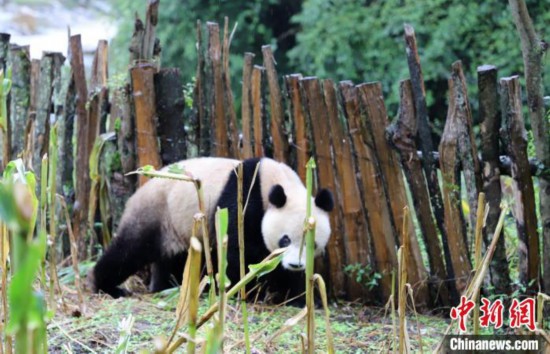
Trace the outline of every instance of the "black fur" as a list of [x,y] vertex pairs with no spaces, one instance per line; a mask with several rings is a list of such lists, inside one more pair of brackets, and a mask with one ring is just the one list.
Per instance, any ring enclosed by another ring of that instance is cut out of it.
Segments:
[[118,287],[118,285],[150,263],[156,262],[161,259],[161,247],[160,228],[157,220],[150,220],[150,223],[124,223],[120,225],[117,236],[97,263],[93,270],[93,286],[95,291],[102,291],[116,298],[127,295],[125,291]]
[[[185,263],[186,252],[174,257],[167,257],[162,254],[161,230],[158,220],[140,220],[140,222],[120,224],[117,236],[93,269],[93,286],[95,291],[102,291],[116,298],[127,294],[118,285],[135,273],[149,264],[153,264],[150,287],[150,291],[160,291],[172,286],[171,275],[181,282],[182,269]],[[261,230],[261,221],[265,213],[260,186],[262,176],[258,173],[252,186],[253,176],[260,159],[248,159],[243,162],[243,200],[248,200],[247,208],[244,216],[245,252],[245,264],[248,272],[248,265],[259,263],[270,254],[263,241]],[[240,280],[237,214],[237,176],[232,171],[217,204],[221,208],[228,208],[229,215],[228,234],[228,261],[227,274],[233,285]],[[305,291],[304,272],[291,272],[279,266],[272,272],[257,281],[264,283],[260,288],[262,294],[269,292],[275,293],[274,302],[281,302],[288,298],[293,298]],[[270,200],[274,205],[287,202],[282,186],[275,186],[272,191],[276,191],[272,202],[270,192]],[[329,200],[324,192],[320,200],[326,205],[328,200],[333,201],[329,191]],[[210,215],[210,225],[214,225],[214,215]],[[215,239],[214,234],[214,227],[211,227],[211,239]],[[212,252],[214,262],[216,266],[216,252]],[[255,286],[257,282],[249,285],[248,290]],[[144,204],[143,208],[150,207]]]
[[328,212],[332,211],[332,210],[334,206],[334,202],[332,194],[328,189],[320,189],[317,194],[315,198],[315,202],[316,206],[325,211]]
[[[245,265],[248,272],[248,265],[259,263],[270,254],[263,241],[261,230],[261,222],[265,212],[261,192],[261,174],[258,173],[253,186],[251,185],[256,167],[261,159],[248,159],[243,162],[243,200],[248,200],[247,208],[244,217],[245,253]],[[227,274],[233,285],[240,279],[239,264],[238,232],[237,215],[237,175],[232,173],[217,203],[220,208],[228,208],[229,219],[228,224],[228,248],[227,255],[228,263]],[[261,288],[261,295],[270,292],[276,293],[273,302],[281,302],[288,298],[295,297],[305,291],[305,282],[303,272],[294,272],[285,270],[282,266],[278,266],[275,270],[247,286],[247,290],[253,288],[258,282],[262,283]],[[285,192],[279,185],[280,191],[276,191],[277,195]],[[278,189],[276,185],[271,191]],[[280,194],[276,199],[280,200]]]
[[269,202],[278,208],[282,208],[286,203],[287,198],[284,190],[282,186],[278,184],[271,188],[269,195]]

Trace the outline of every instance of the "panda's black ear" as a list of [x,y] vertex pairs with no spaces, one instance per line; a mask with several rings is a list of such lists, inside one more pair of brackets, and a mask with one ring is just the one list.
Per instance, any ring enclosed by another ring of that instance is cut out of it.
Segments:
[[279,208],[283,207],[286,203],[287,198],[284,190],[282,186],[278,184],[272,187],[269,194],[269,202],[276,207]]
[[334,203],[333,196],[330,190],[326,189],[320,189],[317,194],[315,198],[315,205],[321,209],[327,212],[331,212],[334,207]]

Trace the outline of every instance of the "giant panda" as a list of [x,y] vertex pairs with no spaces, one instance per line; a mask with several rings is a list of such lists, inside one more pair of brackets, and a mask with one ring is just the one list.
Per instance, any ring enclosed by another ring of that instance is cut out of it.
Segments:
[[[264,279],[263,290],[275,295],[272,299],[277,302],[300,295],[304,289],[305,250],[301,253],[306,207],[306,189],[299,177],[290,167],[269,158],[238,160],[223,158],[204,157],[186,160],[178,163],[186,173],[199,180],[203,190],[205,211],[210,221],[211,239],[214,239],[214,215],[217,208],[229,208],[227,275],[234,285],[239,279],[239,259],[237,213],[237,166],[243,163],[243,199],[248,202],[244,216],[245,266],[258,263],[274,250],[281,247],[288,247],[279,266]],[[197,195],[193,183],[169,179],[153,178],[139,188],[127,202],[115,238],[89,274],[89,282],[94,292],[104,292],[116,298],[128,294],[118,286],[129,277],[148,265],[152,264],[149,291],[156,292],[175,285],[171,281],[173,272],[180,280],[191,235],[194,215],[199,211]],[[327,244],[331,231],[328,214],[333,208],[332,192],[321,188],[312,202],[312,215],[316,218],[315,255],[321,254]]]

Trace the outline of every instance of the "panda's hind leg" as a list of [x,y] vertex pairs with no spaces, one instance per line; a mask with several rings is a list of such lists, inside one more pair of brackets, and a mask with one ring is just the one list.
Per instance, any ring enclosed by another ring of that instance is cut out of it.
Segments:
[[102,291],[110,295],[115,298],[126,295],[126,292],[118,286],[132,275],[147,265],[157,261],[161,258],[162,252],[162,246],[160,229],[156,223],[122,223],[119,227],[118,234],[113,240],[111,244],[96,264],[91,273],[90,283],[94,292]]
[[169,257],[163,256],[156,262],[152,264],[151,271],[151,280],[149,286],[149,290],[152,292],[157,292],[180,285],[181,284],[183,273],[183,271],[187,256],[187,252],[182,252]]

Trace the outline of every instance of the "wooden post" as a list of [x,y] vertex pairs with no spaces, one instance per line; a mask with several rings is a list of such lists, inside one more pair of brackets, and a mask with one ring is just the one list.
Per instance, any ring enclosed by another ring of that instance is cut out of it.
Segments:
[[146,12],[145,24],[136,16],[134,27],[134,31],[129,49],[130,53],[130,65],[133,65],[137,61],[149,61],[155,59],[160,53],[160,47],[158,39],[156,39],[156,26],[158,22],[158,11],[160,0],[148,0],[148,4]]
[[408,206],[403,176],[395,153],[390,147],[386,139],[386,128],[389,124],[380,82],[374,82],[357,86],[362,105],[362,109],[367,113],[363,116],[367,119],[365,126],[371,129],[363,130],[363,134],[372,134],[373,147],[379,166],[387,203],[392,213],[394,226],[401,244],[406,243],[402,238],[405,229],[408,233],[410,255],[406,257],[408,262],[407,266],[408,278],[415,291],[415,300],[417,305],[426,306],[429,302],[429,294],[427,284],[428,275],[423,263],[419,245],[414,230],[412,218],[406,218],[407,225],[404,225],[404,208]]
[[[370,245],[368,241],[368,227],[355,171],[355,165],[353,159],[350,139],[347,138],[348,134],[345,123],[339,116],[337,95],[332,80],[324,80],[323,87],[330,134],[332,138],[333,158],[335,169],[335,176],[339,190],[333,192],[340,192],[338,200],[340,204],[344,229],[344,235],[333,233],[327,248],[333,248],[337,251],[343,248],[342,252],[345,258],[344,264],[350,265],[357,264],[372,264]],[[347,292],[351,299],[359,298],[363,295],[369,296],[369,291],[361,287],[357,282],[348,280]]]
[[[497,80],[497,68],[489,65],[477,67],[479,98],[479,104],[481,135],[481,154],[483,163],[481,167],[483,180],[483,190],[488,206],[488,213],[485,223],[484,236],[486,247],[493,238],[500,214],[501,192],[499,161],[500,146],[499,141],[499,132],[501,125],[501,115],[499,107],[499,98]],[[490,272],[492,283],[495,287],[495,293],[506,294],[510,293],[510,279],[504,238],[500,236],[490,266]]]
[[[36,108],[36,113],[32,132],[34,145],[33,146],[33,155],[32,162],[34,171],[38,178],[40,174],[41,163],[43,155],[47,153],[48,149],[51,107],[51,103],[53,88],[53,77],[54,55],[62,55],[59,53],[44,53],[40,62],[40,73],[37,87]],[[41,185],[37,182],[37,186]]]
[[222,51],[222,68],[224,96],[226,117],[226,121],[228,124],[228,133],[229,153],[232,158],[239,158],[240,154],[239,147],[238,129],[236,113],[234,105],[234,99],[231,86],[229,60],[230,56],[229,51],[233,33],[229,34],[228,23],[228,18],[227,15],[224,19],[224,29]]
[[339,198],[336,188],[334,171],[332,163],[329,119],[319,81],[316,77],[307,77],[300,80],[304,93],[304,110],[307,114],[311,123],[312,130],[315,143],[315,151],[319,185],[334,192],[335,205],[338,207],[330,214],[332,231],[332,235],[327,248],[328,258],[329,262],[328,269],[323,269],[330,274],[330,287],[337,296],[341,296],[345,288],[345,283],[343,271],[345,255],[343,239],[342,240],[343,231],[341,214]]
[[85,241],[87,216],[88,214],[89,194],[91,183],[89,175],[89,159],[90,153],[88,140],[90,125],[87,109],[88,91],[83,60],[83,55],[80,35],[75,35],[70,37],[69,41],[70,59],[71,71],[75,86],[76,98],[76,113],[75,122],[77,130],[76,135],[77,144],[75,166],[76,184],[75,188],[76,200],[74,211],[74,218],[72,223],[79,250],[79,259],[85,259],[87,255],[87,249]]
[[472,268],[470,262],[466,240],[466,226],[463,218],[460,193],[460,172],[459,168],[461,151],[459,145],[459,140],[461,136],[467,135],[466,130],[465,123],[456,113],[456,106],[458,98],[455,85],[449,79],[449,105],[447,118],[439,149],[440,157],[440,165],[443,182],[442,186],[445,215],[445,221],[452,265],[455,282],[458,293],[463,293],[468,283],[470,274]]
[[[414,105],[417,119],[418,139],[419,147],[425,157],[422,161],[422,166],[426,179],[434,217],[441,236],[445,259],[447,264],[451,263],[450,249],[447,239],[447,231],[445,227],[443,202],[438,178],[436,164],[431,154],[435,149],[435,144],[433,143],[428,114],[425,96],[425,90],[421,65],[418,53],[414,28],[406,23],[404,26],[405,36],[406,53],[409,70],[414,101]],[[449,272],[448,268],[448,277],[454,278],[454,274]],[[455,298],[453,302],[457,302],[459,298]]]
[[251,87],[254,53],[244,53],[244,59],[242,85],[241,121],[242,127],[242,145],[241,158],[245,159],[253,157],[252,142],[252,128],[251,124],[252,120],[252,106]]
[[0,33],[0,70],[4,71],[5,74],[7,67],[9,50],[10,46],[10,41],[11,35],[7,33]]
[[[345,81],[338,83],[343,102],[345,115],[348,122],[350,138],[352,142],[355,163],[360,176],[358,183],[361,193],[363,206],[367,214],[370,234],[374,248],[375,268],[382,276],[380,281],[383,303],[392,294],[391,272],[397,269],[397,260],[396,253],[397,247],[395,231],[391,222],[391,212],[388,207],[382,182],[380,178],[380,172],[375,164],[376,158],[373,148],[373,143],[368,134],[363,134],[363,125],[365,121],[361,111],[358,92],[351,82]],[[367,244],[368,234],[360,235]],[[365,253],[360,254],[360,259],[368,259]],[[365,252],[365,250],[359,250],[359,252]]]
[[[157,139],[156,124],[157,117],[155,103],[154,75],[156,68],[151,64],[145,63],[132,67],[130,70],[132,85],[132,89],[135,107],[136,121],[136,146],[138,166],[151,165],[157,169],[162,166]],[[139,176],[139,183],[140,187],[147,181],[147,177]]]
[[206,65],[209,74],[207,83],[205,88],[208,93],[207,98],[209,110],[209,115],[211,127],[211,150],[215,156],[222,157],[229,157],[227,130],[227,124],[225,115],[224,98],[224,91],[222,73],[221,50],[219,27],[217,23],[211,22],[207,22],[208,38],[208,45]]
[[[60,117],[57,118],[58,140],[57,192],[70,202],[75,202],[68,199],[72,194],[74,197],[73,173],[75,165],[74,164],[73,141],[75,125],[76,105],[76,86],[73,78],[69,76],[66,83],[67,87],[64,96],[59,98],[63,106],[63,110]],[[69,249],[69,242],[64,243],[64,255],[65,253],[65,247],[68,255]]]
[[400,84],[400,105],[398,118],[389,129],[389,138],[399,152],[402,167],[410,190],[415,212],[427,250],[430,269],[431,281],[434,285],[432,295],[435,306],[438,302],[443,305],[452,304],[447,283],[446,284],[447,274],[442,249],[435,223],[433,219],[428,190],[417,151],[416,139],[417,135],[417,122],[411,83],[410,80],[402,80]]
[[[11,94],[8,93],[6,105],[7,109],[6,126],[1,128],[0,135],[0,146],[2,150],[0,158],[0,169],[3,170],[9,161],[11,153],[11,143],[10,138],[11,138],[10,115],[11,117],[10,108],[10,98]],[[0,33],[0,72],[1,70],[6,78],[7,76],[7,66],[9,50],[10,43],[9,45],[11,35],[6,33]],[[3,84],[1,81],[0,85]]]
[[540,269],[539,242],[537,228],[537,222],[533,184],[527,152],[527,143],[522,110],[520,86],[518,75],[500,79],[501,107],[504,126],[503,135],[512,164],[511,172],[514,183],[514,214],[518,231],[519,241],[518,249],[519,253],[519,275],[521,283],[529,288],[530,294],[535,294],[539,288],[540,276]]
[[302,74],[294,74],[285,76],[285,82],[290,101],[292,116],[295,129],[294,133],[295,137],[294,139],[295,143],[296,157],[296,169],[301,179],[305,184],[306,165],[309,154],[309,150],[306,126],[306,121],[304,117],[304,113],[302,107],[302,100],[299,82],[302,78]]
[[461,61],[457,61],[452,64],[451,82],[454,87],[453,91],[456,97],[454,108],[454,112],[449,112],[461,121],[461,127],[465,127],[465,130],[461,130],[458,141],[459,147],[459,157],[461,161],[464,178],[470,210],[469,239],[473,240],[473,233],[476,223],[477,205],[478,195],[482,188],[482,181],[479,160],[473,132],[473,127],[471,111],[468,97],[466,83],[462,69]]
[[179,69],[173,68],[162,69],[154,76],[154,80],[156,103],[156,109],[158,116],[158,134],[160,146],[160,153],[163,166],[185,159],[187,155],[186,140],[183,117],[184,101],[182,90],[182,82]]
[[201,21],[197,20],[196,30],[197,34],[197,64],[196,79],[194,91],[194,98],[193,102],[197,112],[197,117],[194,132],[198,148],[198,152],[199,156],[210,156],[210,123],[205,108],[207,105],[205,97],[205,87],[206,83],[205,74],[204,47],[202,40]]
[[9,124],[10,128],[11,154],[10,159],[15,159],[18,155],[22,153],[25,148],[25,131],[29,115],[30,95],[30,88],[31,64],[29,46],[20,47],[15,45],[10,48],[10,64],[12,68],[12,81],[10,107],[10,120]]
[[108,90],[107,86],[108,76],[108,42],[105,40],[100,40],[94,55],[92,66],[92,71],[90,79],[90,94],[89,103],[90,127],[88,140],[89,146],[88,146],[90,153],[96,140],[100,133],[104,133],[106,130],[106,122],[108,113],[107,109],[108,105]]
[[264,71],[263,67],[255,65],[253,68],[252,75],[251,89],[253,118],[254,142],[254,157],[264,157],[263,136],[263,124],[262,122],[264,118],[263,106],[262,83],[262,78]]
[[117,147],[121,162],[122,171],[115,171],[110,182],[111,186],[110,191],[110,204],[111,208],[113,229],[117,229],[126,202],[136,189],[136,175],[125,175],[128,173],[136,170],[135,135],[135,116],[131,105],[130,88],[130,84],[125,84],[124,86],[116,88],[112,93],[111,106],[111,116],[120,120],[120,129],[117,133]]
[[288,139],[285,130],[285,121],[284,110],[282,102],[282,96],[272,51],[270,45],[264,45],[262,48],[264,66],[266,69],[270,98],[271,120],[271,133],[273,140],[274,159],[281,162],[288,162]]

